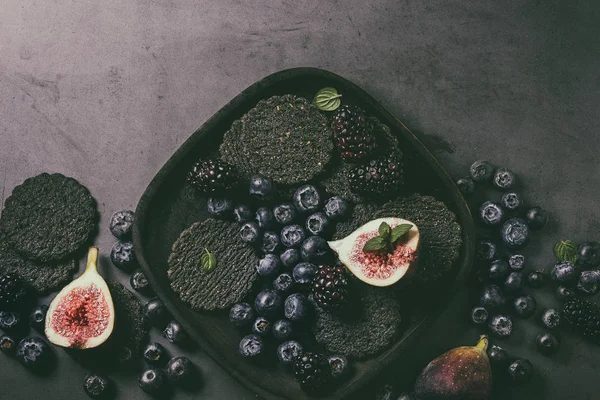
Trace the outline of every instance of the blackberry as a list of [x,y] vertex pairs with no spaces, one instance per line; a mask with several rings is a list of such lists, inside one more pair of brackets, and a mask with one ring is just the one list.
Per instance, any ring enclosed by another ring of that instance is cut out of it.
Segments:
[[360,195],[383,196],[389,197],[398,193],[403,184],[403,179],[402,158],[401,154],[394,152],[387,156],[371,160],[365,164],[351,169],[348,174],[351,190],[355,193]]
[[310,392],[317,391],[328,383],[329,377],[331,376],[329,364],[328,363],[326,357],[320,354],[309,352],[304,352],[299,355],[294,362],[294,373],[303,390]]
[[12,310],[28,301],[29,290],[24,281],[17,275],[13,273],[7,273],[7,274],[0,276],[0,309],[5,310]]
[[373,153],[376,146],[376,141],[373,135],[374,125],[366,116],[364,111],[358,107],[349,105],[345,105],[338,109],[332,119],[332,128],[335,142],[338,149],[343,160],[351,162],[364,159]]
[[577,299],[573,299],[566,303],[563,308],[563,317],[572,324],[576,330],[584,336],[589,338],[593,341],[600,343],[600,306],[588,301]]
[[313,282],[312,291],[316,304],[325,309],[332,309],[337,308],[344,303],[346,299],[348,282],[345,276],[344,266],[337,266],[321,265],[319,269],[317,276]]
[[223,161],[216,159],[209,159],[205,160],[200,160],[192,166],[191,170],[188,174],[187,179],[193,186],[202,192],[207,193],[223,192],[232,189],[237,183],[237,175],[234,167]]

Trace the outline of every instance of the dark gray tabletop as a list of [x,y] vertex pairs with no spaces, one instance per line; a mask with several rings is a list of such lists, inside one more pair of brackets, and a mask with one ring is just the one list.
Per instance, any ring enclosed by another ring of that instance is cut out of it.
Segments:
[[[154,174],[186,138],[209,117],[248,85],[274,71],[295,66],[317,66],[341,74],[366,89],[430,144],[443,165],[455,176],[465,173],[470,162],[481,157],[515,170],[524,182],[528,201],[541,204],[553,212],[551,224],[527,249],[536,267],[548,270],[553,261],[552,244],[562,238],[599,240],[600,150],[600,4],[597,0],[528,0],[505,2],[489,0],[401,1],[250,1],[161,1],[47,2],[4,0],[0,14],[0,182],[3,201],[21,180],[44,171],[61,172],[83,181],[97,198],[102,216],[97,244],[105,255],[114,241],[107,229],[107,220],[116,209],[133,208]],[[600,350],[563,331],[561,348],[553,358],[538,355],[533,341],[541,325],[533,319],[518,322],[515,333],[503,345],[515,354],[532,359],[536,369],[534,381],[522,388],[501,390],[494,399],[590,399],[598,397],[597,368]],[[59,367],[50,377],[40,378],[27,373],[15,361],[0,356],[0,399],[44,398],[48,399],[85,398],[81,386],[86,372],[59,350]],[[404,362],[422,365],[448,348],[475,342],[477,333],[467,322],[469,303],[464,293],[450,304],[447,311]],[[177,393],[176,399],[254,399],[200,350],[189,355],[202,369],[206,385],[196,394]],[[145,399],[134,376],[116,376],[120,399]],[[541,308],[558,305],[549,290],[535,293]],[[106,276],[127,279],[104,259],[100,268]],[[171,346],[172,354],[182,353]]]

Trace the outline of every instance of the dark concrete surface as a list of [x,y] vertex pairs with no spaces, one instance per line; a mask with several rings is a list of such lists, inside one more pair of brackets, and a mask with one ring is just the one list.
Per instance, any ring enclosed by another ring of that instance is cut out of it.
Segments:
[[[526,184],[525,198],[552,210],[551,226],[526,249],[536,268],[548,269],[552,262],[552,244],[561,238],[600,240],[598,198],[600,194],[600,3],[596,0],[531,0],[511,1],[475,0],[417,1],[413,0],[341,1],[200,1],[164,0],[47,2],[27,0],[4,0],[0,7],[0,191],[3,201],[24,178],[45,171],[66,173],[85,183],[98,200],[102,218],[97,244],[106,255],[113,241],[106,224],[113,211],[133,207],[157,170],[198,126],[248,85],[270,73],[293,66],[316,66],[334,71],[362,86],[431,144],[443,165],[454,175],[464,174],[472,160],[482,157],[515,170]],[[537,368],[534,380],[524,388],[500,390],[494,399],[596,399],[600,395],[597,373],[600,351],[567,332],[561,332],[562,347],[555,357],[539,357],[533,341],[541,325],[534,319],[518,323],[515,334],[503,344],[513,353],[530,358]],[[85,399],[81,386],[86,372],[60,351],[59,369],[44,379],[27,373],[14,361],[0,356],[0,399]],[[469,305],[465,294],[455,300],[407,361],[421,366],[444,350],[475,341],[476,333],[465,320]],[[177,393],[176,399],[254,399],[200,350],[190,355],[204,373],[205,385],[198,393]],[[120,399],[145,399],[133,376],[116,376]],[[536,295],[542,308],[557,305],[549,290]],[[104,260],[100,268],[106,275],[127,278]]]

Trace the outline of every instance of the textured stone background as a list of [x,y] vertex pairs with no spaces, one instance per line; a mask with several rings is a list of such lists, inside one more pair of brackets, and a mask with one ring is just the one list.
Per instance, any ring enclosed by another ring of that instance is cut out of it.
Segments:
[[[314,66],[332,70],[362,86],[424,138],[452,174],[463,174],[472,160],[482,157],[514,169],[527,183],[526,198],[542,204],[554,213],[550,229],[528,249],[538,268],[548,268],[552,261],[551,246],[558,238],[599,239],[600,153],[600,6],[597,0],[528,0],[501,2],[491,0],[401,1],[233,1],[136,0],[128,2],[3,0],[0,6],[0,191],[3,201],[14,187],[27,177],[45,171],[66,173],[84,182],[98,200],[103,217],[98,244],[106,254],[113,240],[105,226],[112,211],[133,207],[157,170],[192,132],[242,89],[271,72],[294,66]],[[504,345],[515,353],[533,359],[537,374],[531,385],[497,394],[496,399],[591,399],[597,397],[597,375],[592,366],[600,358],[600,350],[564,333],[562,349],[551,359],[537,355],[533,341],[541,326],[533,320],[518,324],[517,332]],[[39,378],[26,373],[13,361],[0,356],[0,398],[84,398],[81,385],[85,372],[61,352],[60,367],[51,377]],[[474,341],[475,332],[466,322],[467,296],[458,297],[407,361],[419,366],[446,349]],[[206,374],[206,386],[196,394],[177,394],[176,399],[250,399],[255,397],[240,387],[199,350],[192,356]],[[146,399],[131,376],[119,376],[119,399]],[[122,276],[104,261],[101,268],[108,276]],[[550,295],[537,298],[546,307],[556,304]]]

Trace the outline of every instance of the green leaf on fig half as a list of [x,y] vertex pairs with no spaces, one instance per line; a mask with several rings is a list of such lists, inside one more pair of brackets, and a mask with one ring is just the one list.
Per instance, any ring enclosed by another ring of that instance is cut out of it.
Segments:
[[383,238],[381,236],[377,236],[367,241],[363,247],[363,252],[377,251],[383,249],[387,247],[387,241]]
[[216,266],[216,258],[214,254],[210,252],[205,248],[205,253],[202,254],[201,259],[201,267],[208,273],[212,271]]
[[314,99],[314,103],[319,110],[326,111],[333,111],[337,109],[341,104],[341,99],[342,95],[338,93],[336,89],[331,87],[327,87],[318,91]]
[[382,222],[379,227],[378,230],[379,236],[383,238],[384,240],[388,240],[391,234],[391,228],[386,222]]
[[391,240],[392,244],[396,243],[396,242],[409,232],[413,225],[409,224],[400,224],[392,229],[391,234]]
[[567,261],[575,263],[577,259],[577,245],[573,241],[569,240],[564,240],[559,242],[555,244],[554,251],[556,256],[559,261]]

